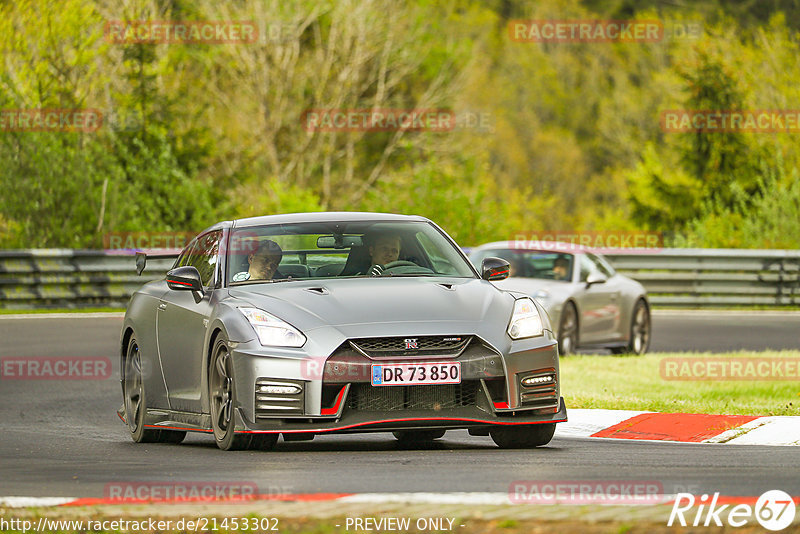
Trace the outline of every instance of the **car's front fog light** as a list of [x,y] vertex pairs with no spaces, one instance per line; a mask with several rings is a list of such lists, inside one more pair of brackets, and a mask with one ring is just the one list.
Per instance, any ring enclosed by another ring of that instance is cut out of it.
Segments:
[[259,387],[259,392],[271,394],[290,395],[296,394],[301,392],[301,388],[297,386],[291,385],[284,386],[272,385],[263,385]]
[[521,380],[521,385],[528,387],[532,387],[545,384],[552,383],[554,382],[554,375],[545,375],[543,376],[538,376],[528,377]]
[[526,297],[516,300],[514,304],[514,309],[507,331],[508,335],[513,339],[521,339],[543,335],[543,329],[542,320],[536,307],[532,300]]

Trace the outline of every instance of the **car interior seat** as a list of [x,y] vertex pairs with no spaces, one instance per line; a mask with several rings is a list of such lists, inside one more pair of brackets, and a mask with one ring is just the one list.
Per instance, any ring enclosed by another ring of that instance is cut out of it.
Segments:
[[362,273],[366,273],[371,265],[371,257],[366,245],[352,246],[346,262],[339,276],[352,276]]

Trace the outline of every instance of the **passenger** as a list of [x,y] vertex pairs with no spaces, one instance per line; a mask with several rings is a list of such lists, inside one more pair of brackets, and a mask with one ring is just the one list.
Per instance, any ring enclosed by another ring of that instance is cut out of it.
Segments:
[[282,249],[275,241],[269,240],[265,240],[259,244],[257,250],[248,255],[249,268],[248,272],[250,280],[268,280],[286,278],[277,270],[282,258]]

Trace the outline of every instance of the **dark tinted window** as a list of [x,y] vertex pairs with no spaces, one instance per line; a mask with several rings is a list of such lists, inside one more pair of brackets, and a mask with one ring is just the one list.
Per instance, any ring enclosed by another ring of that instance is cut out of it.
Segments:
[[212,283],[214,276],[214,272],[217,266],[219,246],[222,233],[221,229],[202,235],[195,240],[194,244],[186,257],[179,258],[183,265],[195,266],[200,274],[203,286],[208,287]]

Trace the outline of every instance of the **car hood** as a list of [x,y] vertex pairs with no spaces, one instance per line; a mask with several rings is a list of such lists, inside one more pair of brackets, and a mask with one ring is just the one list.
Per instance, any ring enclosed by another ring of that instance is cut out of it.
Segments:
[[367,325],[409,323],[450,323],[449,331],[457,330],[465,333],[483,323],[496,321],[504,326],[509,320],[512,310],[513,297],[482,280],[451,278],[396,278],[382,277],[314,280],[256,284],[231,288],[229,292],[232,297],[264,310],[306,331],[319,327],[334,326],[344,331],[348,325],[355,325],[360,330]]

